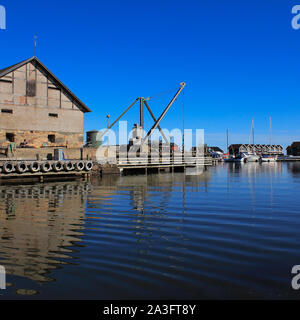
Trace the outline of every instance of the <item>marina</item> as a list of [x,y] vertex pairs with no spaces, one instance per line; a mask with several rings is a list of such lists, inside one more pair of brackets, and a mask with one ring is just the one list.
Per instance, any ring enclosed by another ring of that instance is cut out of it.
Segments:
[[[44,314],[26,302],[18,309],[7,300],[63,300],[66,308],[45,308],[50,318],[74,318],[90,319],[165,318],[199,319],[205,314],[222,317],[233,312],[232,300],[299,300],[300,284],[300,181],[299,80],[297,74],[300,46],[300,5],[280,1],[271,5],[257,0],[232,3],[224,1],[115,1],[87,1],[80,6],[73,1],[14,1],[0,4],[1,57],[0,62],[0,292],[1,310],[15,318],[41,318]],[[228,308],[212,308],[214,300],[229,301]],[[80,300],[88,303],[87,309]]]

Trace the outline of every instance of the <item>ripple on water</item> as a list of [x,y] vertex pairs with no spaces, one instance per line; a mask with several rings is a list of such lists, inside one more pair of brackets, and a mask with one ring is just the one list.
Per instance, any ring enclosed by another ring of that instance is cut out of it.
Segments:
[[299,210],[300,200],[295,190],[299,186],[300,171],[297,165],[271,165],[248,164],[241,166],[228,165],[211,168],[200,176],[185,176],[179,173],[143,176],[110,177],[88,183],[69,182],[17,187],[0,187],[0,263],[6,267],[8,282],[6,297],[85,298],[98,299],[158,298],[297,298],[290,288],[290,271],[292,266],[300,261],[300,254],[298,248],[300,223]]

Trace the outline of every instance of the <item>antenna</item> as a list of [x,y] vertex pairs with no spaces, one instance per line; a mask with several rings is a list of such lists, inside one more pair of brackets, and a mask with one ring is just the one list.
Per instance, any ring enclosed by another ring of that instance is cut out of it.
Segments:
[[34,57],[36,57],[37,42],[37,39],[38,37],[36,33],[34,36]]

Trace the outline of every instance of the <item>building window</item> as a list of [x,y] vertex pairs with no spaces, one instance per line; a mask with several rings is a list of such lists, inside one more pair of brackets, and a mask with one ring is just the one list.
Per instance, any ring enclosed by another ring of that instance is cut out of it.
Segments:
[[2,108],[1,113],[4,113],[13,114],[13,110],[9,109],[3,109]]
[[51,143],[55,143],[55,135],[48,135],[48,141]]
[[58,118],[58,114],[53,113],[49,113],[49,117]]
[[36,81],[34,80],[28,80],[26,83],[26,95],[29,97],[35,97],[36,95]]
[[15,134],[11,133],[6,133],[6,141],[11,142],[15,142]]

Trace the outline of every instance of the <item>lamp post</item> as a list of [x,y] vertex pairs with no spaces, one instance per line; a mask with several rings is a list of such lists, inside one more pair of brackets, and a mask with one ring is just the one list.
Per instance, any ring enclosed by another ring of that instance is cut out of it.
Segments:
[[107,128],[109,128],[109,123],[110,115],[109,114],[105,117],[107,117]]
[[[109,123],[110,115],[109,114],[105,117],[107,117],[107,129],[109,129]],[[108,148],[109,146],[109,134],[108,136]]]

